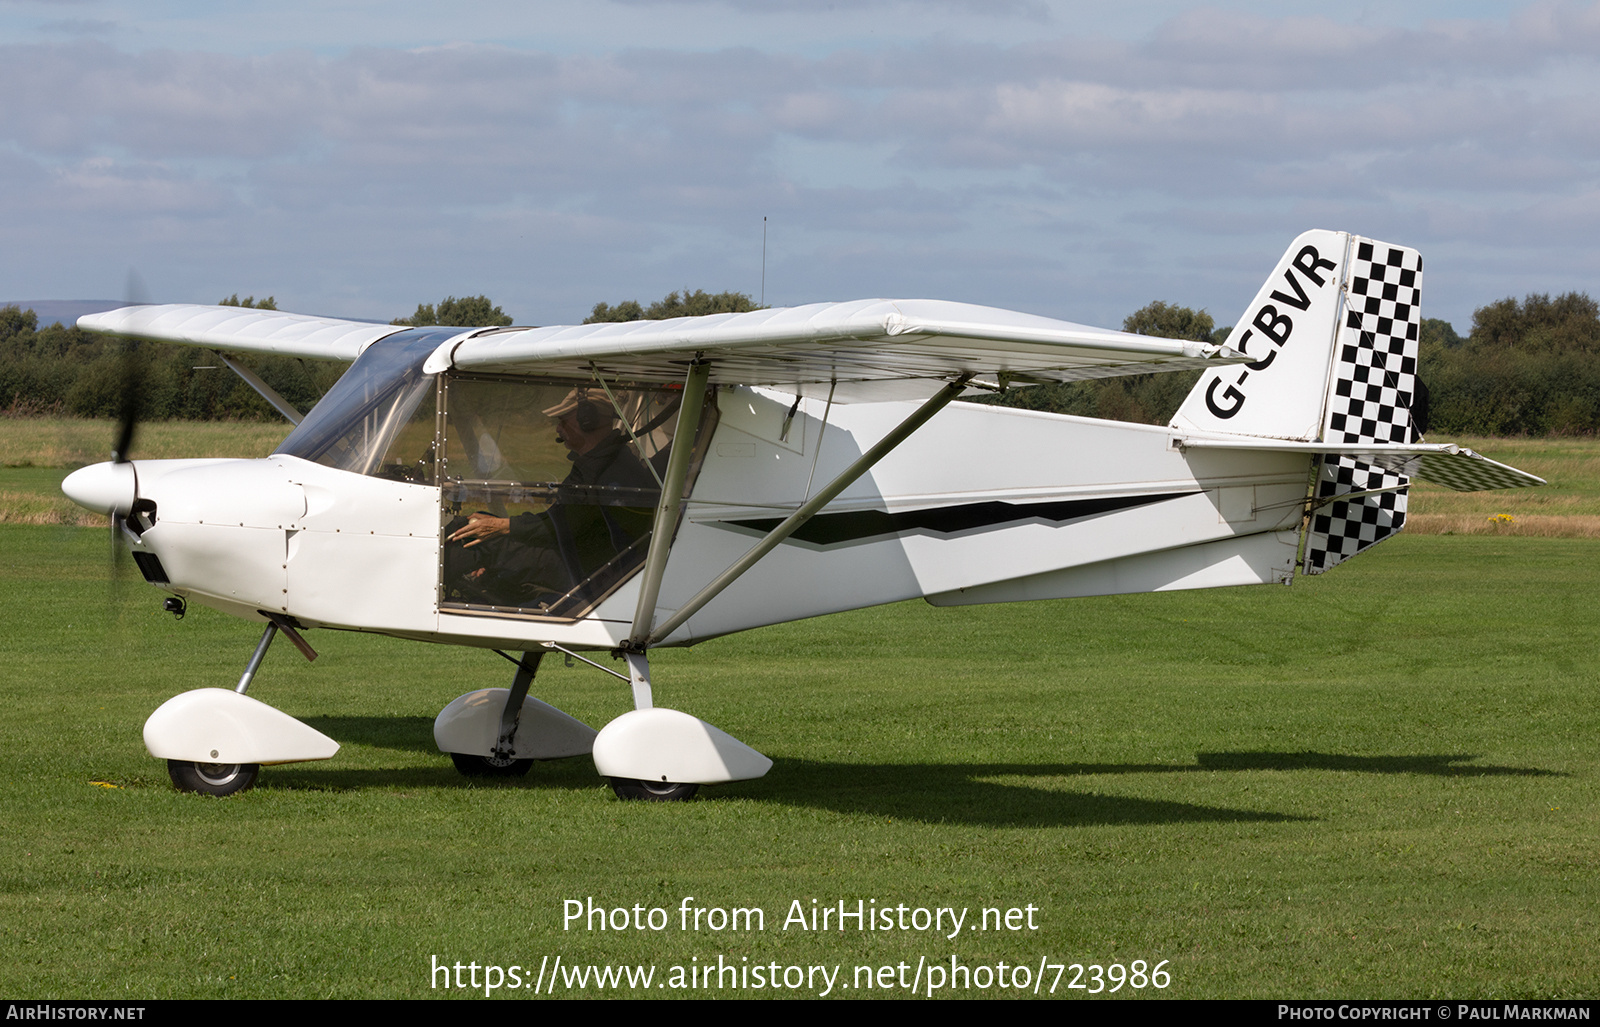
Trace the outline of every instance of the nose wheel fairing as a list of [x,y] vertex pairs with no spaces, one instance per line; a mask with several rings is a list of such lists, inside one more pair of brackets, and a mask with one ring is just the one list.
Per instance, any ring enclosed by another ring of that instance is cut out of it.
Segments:
[[300,721],[252,697],[224,688],[201,688],[177,695],[157,709],[144,724],[145,748],[156,758],[217,765],[273,764],[331,759],[341,748],[337,742]]

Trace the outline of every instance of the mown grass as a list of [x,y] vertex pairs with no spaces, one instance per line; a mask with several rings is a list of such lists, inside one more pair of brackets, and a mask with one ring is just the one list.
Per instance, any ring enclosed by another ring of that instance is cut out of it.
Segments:
[[1527,438],[1493,439],[1470,437],[1430,437],[1429,442],[1456,442],[1492,458],[1546,479],[1547,486],[1479,492],[1458,492],[1421,481],[1412,487],[1407,532],[1426,534],[1470,534],[1600,538],[1600,441],[1592,438]]
[[[160,593],[134,581],[106,596],[104,532],[60,526],[0,526],[0,587],[8,612],[0,662],[0,992],[29,997],[429,997],[429,959],[538,966],[541,958],[668,965],[718,959],[878,966],[920,959],[1020,963],[1170,960],[1172,996],[1592,996],[1600,983],[1600,886],[1592,861],[1600,807],[1596,756],[1600,543],[1580,539],[1400,537],[1330,574],[1292,586],[953,609],[910,603],[752,632],[657,656],[656,700],[700,715],[775,757],[766,779],[707,790],[692,804],[619,804],[582,759],[539,765],[525,782],[483,785],[458,777],[431,743],[431,717],[455,694],[509,677],[494,655],[345,633],[313,632],[317,663],[275,646],[251,693],[337,737],[345,747],[333,761],[265,769],[257,790],[222,801],[176,794],[140,743],[139,724],[160,701],[189,688],[232,684],[257,637],[254,627],[196,608],[180,623],[159,611]],[[780,928],[791,900],[1038,908],[1038,931],[967,933],[953,940],[911,932],[809,934]],[[604,906],[761,906],[768,916],[761,934],[562,930],[562,900],[591,897]],[[594,671],[549,661],[534,691],[597,726],[628,708],[625,688]]]

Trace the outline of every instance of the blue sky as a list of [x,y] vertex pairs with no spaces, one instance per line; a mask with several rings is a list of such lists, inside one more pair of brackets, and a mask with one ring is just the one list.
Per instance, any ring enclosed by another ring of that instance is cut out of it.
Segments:
[[385,320],[447,295],[488,293],[522,324],[578,321],[596,301],[649,300],[680,287],[761,292],[762,217],[769,218],[765,297],[773,305],[870,296],[926,296],[989,304],[1109,326],[1152,298],[1205,308],[1231,322],[1295,233],[1311,227],[1347,230],[1420,248],[1427,264],[1423,311],[1467,329],[1474,307],[1511,294],[1598,289],[1600,6],[1568,3],[1312,4],[1304,2],[1116,5],[1025,0],[599,0],[474,4],[467,14],[424,3],[134,3],[115,0],[0,0],[0,297],[119,297],[133,268],[151,300],[211,302],[231,293],[275,294],[285,309]]

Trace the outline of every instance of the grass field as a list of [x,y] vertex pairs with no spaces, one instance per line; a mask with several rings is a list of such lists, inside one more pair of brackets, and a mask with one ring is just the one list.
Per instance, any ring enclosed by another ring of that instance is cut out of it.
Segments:
[[[104,525],[104,517],[83,510],[60,494],[59,482],[72,469],[109,458],[117,428],[113,422],[63,418],[0,418],[0,524],[51,524]],[[145,459],[266,456],[286,437],[289,427],[286,423],[220,422],[154,422],[141,425],[134,443],[135,456]]]
[[[1596,756],[1600,541],[1583,538],[1403,535],[1331,574],[1292,586],[952,609],[910,603],[752,632],[656,657],[657,701],[701,715],[776,759],[766,779],[704,791],[693,804],[619,804],[583,759],[539,765],[524,782],[480,784],[459,777],[431,743],[431,718],[454,695],[510,677],[493,654],[318,631],[316,664],[275,646],[252,692],[345,744],[333,761],[264,769],[258,789],[223,801],[175,793],[138,733],[153,707],[184,689],[233,683],[258,634],[253,627],[197,607],[177,623],[142,582],[107,591],[104,528],[0,524],[0,587],[8,614],[0,661],[0,993],[32,997],[466,997],[430,987],[431,960],[535,968],[548,959],[672,968],[717,963],[841,966],[844,985],[858,966],[1009,965],[1169,963],[1171,997],[1592,997],[1600,987],[1600,882],[1593,865],[1600,806]],[[829,932],[782,929],[792,901],[969,908],[1035,908],[1036,930]],[[535,691],[597,725],[629,708],[624,688],[595,671],[548,661]],[[563,931],[562,901],[592,897],[598,905],[670,910],[667,930]],[[763,932],[678,930],[684,896],[703,907],[761,907]],[[1484,451],[1535,471],[1593,460],[1560,446],[1519,456],[1486,443]],[[654,990],[650,995],[811,995],[822,986],[791,991]],[[834,989],[833,997],[904,997],[904,990]],[[992,986],[947,993],[968,998],[1032,993]],[[1574,488],[1573,517],[1593,498],[1593,481]]]
[[[1600,538],[1600,440],[1587,438],[1565,439],[1537,439],[1429,438],[1430,442],[1450,441],[1464,445],[1492,458],[1546,478],[1546,487],[1461,493],[1421,481],[1412,488],[1406,531],[1415,534],[1476,534]],[[1494,520],[1496,514],[1511,517],[1511,522]]]

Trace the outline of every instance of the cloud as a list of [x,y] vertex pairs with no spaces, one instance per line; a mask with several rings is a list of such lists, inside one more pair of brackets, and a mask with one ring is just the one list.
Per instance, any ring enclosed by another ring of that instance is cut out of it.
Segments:
[[112,34],[120,28],[118,23],[107,20],[81,19],[62,19],[40,23],[37,27],[39,31],[49,34],[57,34],[71,36],[104,36]]
[[622,6],[657,8],[721,7],[754,15],[832,15],[875,10],[895,10],[915,13],[919,8],[933,7],[984,18],[1025,18],[1038,21],[1048,20],[1049,7],[1039,0],[923,0],[919,3],[914,0],[612,0]]
[[[115,225],[118,238],[168,254],[204,298],[238,288],[212,279],[221,246],[271,292],[271,270],[302,282],[314,300],[387,304],[373,314],[404,311],[401,293],[430,276],[461,275],[424,293],[481,292],[497,280],[532,304],[582,292],[584,303],[688,285],[718,288],[745,271],[763,213],[777,217],[789,299],[920,276],[975,301],[1027,305],[1026,289],[1049,286],[1056,313],[1082,318],[1078,305],[1104,306],[1105,324],[1153,296],[1138,274],[1215,287],[1232,267],[1192,268],[1189,256],[1225,236],[1268,252],[1308,225],[1412,233],[1397,241],[1468,248],[1505,233],[1526,247],[1547,238],[1552,269],[1594,224],[1598,148],[1590,110],[1600,75],[1600,7],[1544,3],[1499,22],[1461,19],[1406,26],[1318,16],[1269,17],[1226,10],[1190,10],[1130,39],[1056,28],[1010,44],[917,34],[809,55],[745,45],[706,51],[659,48],[568,52],[479,44],[235,55],[176,49],[130,52],[90,39],[0,47],[0,172],[12,212],[45,211],[68,233]],[[71,267],[84,250],[65,247],[58,263]],[[307,253],[332,271],[316,279]],[[642,284],[617,292],[619,274]],[[38,273],[13,261],[4,273]]]

